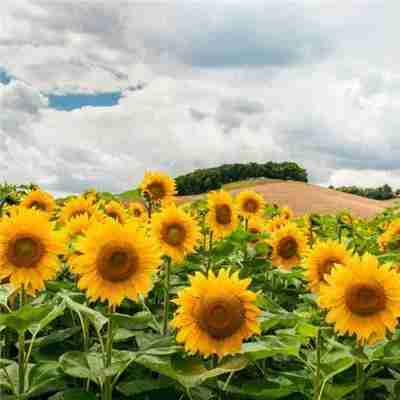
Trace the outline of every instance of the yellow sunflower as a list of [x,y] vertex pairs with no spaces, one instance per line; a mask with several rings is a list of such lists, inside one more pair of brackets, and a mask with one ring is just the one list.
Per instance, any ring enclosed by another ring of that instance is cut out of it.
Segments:
[[288,206],[285,206],[280,209],[280,216],[284,219],[288,221],[292,219],[294,217],[294,213],[293,212]]
[[320,306],[328,310],[327,321],[335,324],[335,330],[341,334],[356,335],[358,342],[372,344],[385,338],[386,330],[393,332],[397,324],[397,320],[400,316],[400,275],[388,265],[379,265],[376,257],[366,253],[362,258],[354,257],[344,266],[337,266],[326,279],[327,284],[320,287]]
[[293,223],[288,223],[273,233],[269,242],[273,249],[271,257],[272,263],[282,269],[289,270],[295,266],[300,264],[302,258],[307,250],[306,238],[303,232]]
[[87,213],[90,217],[94,212],[95,210],[91,200],[81,197],[77,197],[67,201],[63,208],[61,209],[60,218],[59,216],[60,222],[65,223],[72,218],[82,214]]
[[143,203],[138,201],[137,201],[130,203],[128,208],[129,208],[130,215],[135,219],[140,220],[138,221],[145,222],[147,219],[147,215],[148,217],[147,211]]
[[400,240],[400,219],[394,219],[388,226],[385,232],[381,234],[378,238],[378,244],[382,251],[386,250],[389,244],[392,243],[399,242]]
[[74,217],[69,219],[64,228],[66,233],[69,238],[73,238],[77,236],[85,234],[86,230],[90,227],[89,226],[97,220],[94,216],[90,217],[87,213],[83,213],[85,214],[78,215]]
[[330,274],[335,265],[345,265],[349,262],[351,255],[344,244],[337,241],[330,240],[323,242],[317,242],[309,252],[306,259],[304,261],[303,266],[306,270],[305,275],[309,283],[310,290],[315,293],[319,292],[320,285],[325,284],[327,276]]
[[32,190],[24,199],[21,203],[21,206],[27,208],[32,208],[49,213],[52,212],[55,206],[55,201],[52,195],[46,192],[39,190]]
[[146,171],[142,182],[140,186],[141,191],[147,196],[151,198],[154,202],[171,202],[176,192],[176,185],[174,179],[164,173],[155,171]]
[[152,226],[153,235],[159,244],[163,253],[171,257],[172,260],[177,263],[182,262],[185,256],[190,253],[193,252],[201,237],[200,229],[196,220],[175,206],[169,206],[159,213],[153,215]]
[[208,194],[208,211],[206,219],[207,223],[214,234],[215,238],[219,239],[228,235],[238,226],[238,216],[236,207],[229,193],[222,191],[213,191]]
[[[263,218],[256,215],[249,218],[248,223],[248,232],[252,234],[259,234],[265,232],[266,232],[266,226],[265,221]],[[254,242],[254,243],[258,242],[257,238]]]
[[65,252],[65,237],[58,232],[53,231],[53,226],[46,213],[33,209],[27,209],[22,207],[15,211],[9,216],[3,216],[0,225],[0,280],[8,278],[13,286],[18,289],[23,287],[28,293],[32,294],[39,290],[43,289],[46,281],[55,277],[60,264],[58,256]]
[[284,226],[288,223],[288,220],[287,220],[279,215],[277,215],[267,222],[266,227],[266,231],[272,233],[278,230]]
[[127,216],[125,208],[119,202],[112,200],[105,206],[104,211],[107,216],[115,220],[121,224],[123,224],[127,221]]
[[136,300],[139,294],[147,295],[152,285],[152,273],[157,270],[161,262],[161,256],[155,241],[138,229],[137,223],[128,222],[123,226],[110,218],[103,223],[93,223],[86,232],[86,236],[80,239],[77,245],[77,251],[81,254],[71,260],[72,269],[79,277],[78,286],[81,290],[85,290],[89,298],[94,301],[98,300],[107,301],[112,306],[118,306],[124,298]]
[[238,207],[238,213],[246,218],[256,215],[260,215],[264,209],[266,203],[263,197],[258,193],[254,191],[247,190],[239,193],[239,194],[236,198],[236,203]]
[[255,334],[260,334],[260,325],[257,319],[261,312],[254,303],[257,295],[246,288],[250,285],[250,279],[239,279],[237,271],[232,276],[228,270],[221,269],[218,275],[214,275],[212,271],[206,276],[198,272],[190,278],[191,286],[180,291],[175,302],[178,306],[175,316],[171,324],[178,330],[176,338],[177,342],[183,343],[187,352],[194,353],[199,353],[207,357],[216,353],[221,358],[226,355],[240,352],[242,343],[246,339]]

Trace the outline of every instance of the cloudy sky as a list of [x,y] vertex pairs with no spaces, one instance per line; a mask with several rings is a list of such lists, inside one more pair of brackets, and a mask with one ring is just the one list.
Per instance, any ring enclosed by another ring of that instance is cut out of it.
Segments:
[[193,169],[233,162],[295,161],[305,166],[312,182],[327,185],[355,184],[369,186],[387,183],[400,188],[400,53],[398,49],[400,2],[396,0],[340,0],[152,1],[46,1],[2,0],[0,19],[0,179],[16,183],[35,182],[56,193],[78,192],[90,187],[117,192],[131,188],[137,184],[146,169],[162,169],[175,176]]

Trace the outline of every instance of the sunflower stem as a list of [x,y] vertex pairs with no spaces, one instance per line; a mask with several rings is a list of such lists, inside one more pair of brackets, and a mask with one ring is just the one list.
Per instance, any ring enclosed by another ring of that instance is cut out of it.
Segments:
[[315,374],[314,395],[314,400],[318,400],[321,386],[321,354],[322,342],[321,331],[322,330],[318,329],[316,337],[316,370]]
[[[18,335],[18,390],[19,398],[23,399],[23,395],[25,391],[25,332],[21,331]],[[24,307],[25,301],[25,290],[23,285],[20,292],[20,308]]]
[[163,336],[167,335],[168,326],[169,306],[170,298],[169,300],[170,294],[170,277],[171,263],[171,259],[169,256],[165,264],[165,274],[164,303],[163,324]]
[[[359,358],[357,358],[356,363],[356,377],[357,383],[356,396],[355,400],[364,400],[364,372],[362,364]],[[359,348],[362,353],[363,348],[360,344]]]
[[211,230],[209,234],[209,248],[208,255],[207,272],[207,276],[211,268],[212,260],[212,256],[213,238],[213,231]]
[[[110,368],[112,363],[112,359],[113,337],[113,324],[112,317],[113,309],[111,306],[110,311],[107,334],[106,353],[106,363],[105,368]],[[104,400],[112,400],[112,384],[111,377],[107,375],[104,387]]]

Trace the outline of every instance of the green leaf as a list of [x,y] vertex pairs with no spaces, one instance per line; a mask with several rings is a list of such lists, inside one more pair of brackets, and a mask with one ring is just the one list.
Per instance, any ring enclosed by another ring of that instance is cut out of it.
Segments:
[[63,381],[58,371],[58,363],[47,363],[33,366],[29,371],[28,378],[29,385],[29,389],[26,395],[27,398],[30,397],[42,395],[53,391],[57,389],[61,389],[64,385]]
[[230,358],[220,364],[216,368],[210,369],[206,369],[202,360],[199,360],[195,358],[188,358],[184,359],[180,357],[176,356],[171,357],[167,356],[155,356],[146,354],[144,355],[139,355],[135,361],[149,369],[175,380],[185,387],[190,388],[199,385],[208,379],[216,377],[220,375],[240,370],[244,368],[249,364],[245,357],[239,356]]
[[283,356],[291,356],[298,357],[300,349],[302,343],[300,339],[295,336],[282,335],[280,336],[265,336],[258,342],[243,343],[241,354],[243,354],[250,360],[254,361],[280,355]]
[[169,387],[173,385],[173,382],[168,379],[162,377],[156,380],[151,378],[143,379],[136,379],[123,382],[119,383],[116,389],[124,395],[127,396],[131,396],[140,394]]
[[15,290],[10,284],[2,284],[4,285],[0,285],[0,305],[2,305],[7,306],[8,302],[8,299],[10,296]]
[[[65,341],[65,340],[81,331],[81,329],[78,325],[74,327],[69,328],[62,330],[56,330],[49,334],[49,335],[38,338],[35,339],[34,343],[33,348],[37,348],[44,347],[57,343]],[[29,341],[26,342],[29,343]]]
[[29,327],[29,330],[32,335],[36,335],[54,320],[60,316],[64,315],[65,307],[66,309],[65,303],[60,304],[62,305],[55,305],[51,311],[42,319],[37,323],[34,324]]
[[118,313],[113,313],[110,318],[117,327],[132,330],[138,330],[145,329],[149,324],[152,320],[152,316],[148,311],[139,312],[132,316]]
[[49,398],[49,400],[95,400],[97,399],[95,394],[82,389],[70,389],[65,391],[58,393],[57,394]]
[[108,319],[102,314],[92,309],[73,300],[65,294],[58,294],[64,300],[67,307],[81,316],[85,316],[93,325],[100,333],[101,328],[108,323]]
[[5,326],[15,330],[20,333],[25,331],[39,323],[52,311],[53,306],[49,305],[33,306],[29,304],[24,306],[18,310],[11,313],[7,314],[0,315],[0,326]]

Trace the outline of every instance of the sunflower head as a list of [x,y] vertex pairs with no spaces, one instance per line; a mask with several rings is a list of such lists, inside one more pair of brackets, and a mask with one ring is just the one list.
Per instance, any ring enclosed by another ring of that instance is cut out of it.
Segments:
[[309,252],[303,263],[303,267],[305,268],[305,274],[309,284],[310,290],[313,292],[318,293],[321,285],[326,283],[326,278],[331,272],[335,265],[346,265],[350,259],[351,255],[344,244],[337,241],[330,240],[323,242],[321,241],[316,243]]
[[302,258],[307,250],[306,239],[303,232],[293,223],[288,223],[273,233],[269,242],[273,249],[271,257],[272,263],[282,269],[289,270],[295,266],[300,264]]
[[184,256],[194,251],[195,248],[200,238],[200,229],[195,219],[180,209],[175,206],[171,206],[164,209],[159,213],[153,215],[152,224],[153,237],[157,240],[163,253],[171,258],[175,262],[179,262],[183,261]]
[[86,292],[88,297],[94,301],[99,300],[106,301],[113,306],[119,305],[125,297],[135,301],[139,294],[146,295],[150,289],[152,281],[151,276],[157,269],[161,262],[161,256],[158,247],[152,238],[146,236],[138,227],[137,223],[129,222],[122,225],[111,219],[107,219],[104,223],[93,223],[86,232],[86,236],[80,239],[77,245],[77,251],[79,255],[71,260],[71,269],[79,276],[78,287]]
[[238,209],[239,214],[247,218],[256,215],[260,215],[265,207],[266,203],[263,197],[258,193],[254,191],[247,190],[239,193],[239,194],[236,198],[236,202]]
[[148,217],[147,211],[143,203],[138,201],[137,201],[130,203],[128,208],[129,210],[130,215],[135,219],[139,220],[141,222],[146,222],[147,220],[147,215]]
[[86,213],[79,215],[68,220],[68,222],[66,223],[64,228],[67,235],[70,239],[74,238],[81,235],[84,235],[89,226],[97,220],[94,216],[88,217],[90,216]]
[[27,208],[31,208],[39,210],[48,213],[52,212],[55,206],[55,201],[52,195],[46,192],[39,190],[32,190],[24,199],[21,203],[21,206]]
[[112,200],[105,206],[104,211],[105,213],[108,217],[113,219],[119,223],[123,224],[126,222],[127,218],[126,211],[122,204],[114,200]]
[[140,184],[140,188],[143,194],[148,197],[153,201],[158,202],[170,202],[174,196],[176,192],[176,186],[175,181],[171,177],[164,173],[155,171],[146,171],[142,183]]
[[385,231],[379,236],[378,241],[379,246],[382,251],[388,250],[387,249],[390,245],[396,248],[400,248],[400,219],[395,219],[390,223]]
[[45,281],[54,278],[60,265],[58,255],[64,254],[66,243],[64,235],[53,230],[53,226],[46,214],[38,210],[20,207],[19,209],[14,210],[10,216],[4,216],[1,221],[0,226],[0,281],[5,278],[9,279],[11,284],[16,288],[24,287],[29,293],[33,293],[44,288]]
[[[266,232],[266,228],[265,221],[262,217],[256,215],[251,217],[250,217],[248,221],[248,232],[255,235],[260,234],[264,232]],[[254,242],[254,244],[258,242],[257,238]]]
[[67,202],[61,210],[60,216],[59,218],[61,223],[65,223],[72,218],[73,218],[86,213],[90,216],[96,211],[91,201],[85,198],[81,197],[77,197],[72,199]]
[[340,265],[336,267],[326,279],[327,284],[320,287],[320,306],[328,311],[326,318],[328,322],[335,324],[335,330],[341,334],[356,335],[358,341],[362,344],[372,344],[385,338],[386,330],[393,332],[397,324],[397,320],[400,316],[400,275],[388,265],[379,265],[377,258],[367,253],[362,257],[352,257],[345,266]]
[[229,193],[221,190],[222,191],[213,191],[208,194],[208,205],[207,222],[210,228],[213,232],[216,238],[221,238],[226,236],[232,232],[238,226],[238,216],[236,207]]
[[294,216],[294,214],[292,210],[287,206],[285,206],[280,209],[280,215],[283,219],[287,221],[291,220]]
[[190,280],[191,286],[178,293],[178,299],[174,302],[179,306],[172,324],[178,331],[176,340],[180,343],[184,343],[186,351],[193,353],[200,353],[206,357],[215,354],[221,357],[239,352],[243,341],[252,335],[260,333],[260,325],[256,318],[260,315],[260,311],[255,304],[256,294],[247,289],[250,283],[250,279],[239,280],[238,273],[230,274],[229,270],[221,269],[217,276],[210,272],[207,277],[198,272]]
[[274,216],[271,220],[270,219],[266,225],[266,231],[272,233],[276,231],[285,226],[288,222],[289,221],[279,215],[276,215],[278,216]]

